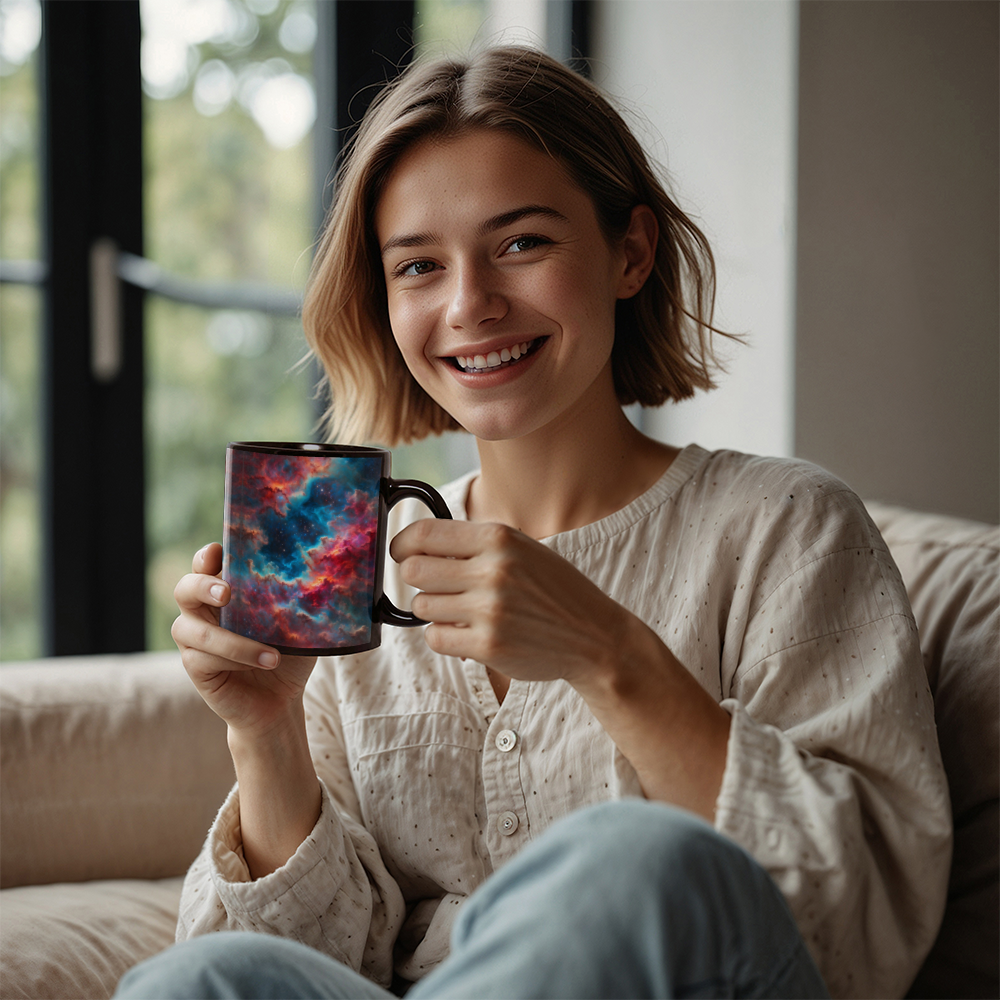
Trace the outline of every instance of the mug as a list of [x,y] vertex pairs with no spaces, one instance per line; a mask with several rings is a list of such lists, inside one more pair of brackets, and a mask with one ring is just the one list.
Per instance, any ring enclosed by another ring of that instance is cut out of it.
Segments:
[[351,654],[379,646],[382,624],[410,627],[427,624],[411,613],[397,609],[383,592],[388,510],[407,496],[423,501],[438,518],[452,518],[444,500],[432,486],[416,480],[392,480],[390,451],[381,448],[325,444],[262,442],[231,442],[227,447],[223,577],[231,588],[231,601],[221,609],[220,624],[231,631],[269,645],[284,653],[302,655]]

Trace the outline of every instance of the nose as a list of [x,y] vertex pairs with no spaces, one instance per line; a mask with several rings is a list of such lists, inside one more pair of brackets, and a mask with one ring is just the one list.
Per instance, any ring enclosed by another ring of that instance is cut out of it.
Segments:
[[472,331],[479,330],[484,326],[503,318],[508,309],[507,299],[498,286],[496,276],[491,274],[488,268],[469,264],[453,268],[453,284],[447,310],[446,321],[451,328]]

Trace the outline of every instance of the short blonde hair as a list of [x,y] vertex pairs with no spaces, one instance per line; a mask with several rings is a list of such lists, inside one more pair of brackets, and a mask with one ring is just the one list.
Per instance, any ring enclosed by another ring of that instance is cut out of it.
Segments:
[[303,322],[309,346],[322,365],[332,401],[325,420],[330,438],[347,442],[376,441],[391,446],[460,427],[421,387],[406,368],[390,329],[383,269],[374,227],[375,208],[391,170],[404,151],[425,137],[450,138],[481,129],[505,131],[556,158],[592,199],[601,228],[610,244],[623,237],[635,205],[648,205],[656,215],[660,231],[653,272],[637,296],[618,301],[612,363],[616,393],[621,405],[657,406],[714,386],[713,371],[718,367],[711,348],[715,269],[707,239],[666,193],[629,127],[595,86],[554,59],[535,49],[510,46],[487,49],[465,60],[448,59],[413,65],[374,99],[346,153],[336,177],[336,195],[315,257],[303,309]]

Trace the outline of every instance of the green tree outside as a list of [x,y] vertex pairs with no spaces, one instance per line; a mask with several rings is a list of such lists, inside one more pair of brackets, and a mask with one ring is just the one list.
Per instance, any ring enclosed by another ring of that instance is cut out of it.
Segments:
[[[34,657],[40,652],[39,575],[40,434],[38,333],[41,320],[41,298],[37,286],[0,284],[0,660]],[[2,0],[0,7],[0,259],[38,260],[40,252],[37,52],[40,12],[37,3]]]

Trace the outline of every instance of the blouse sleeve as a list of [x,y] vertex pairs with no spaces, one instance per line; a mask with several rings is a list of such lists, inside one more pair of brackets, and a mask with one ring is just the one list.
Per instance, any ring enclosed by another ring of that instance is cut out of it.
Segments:
[[329,710],[336,700],[314,694],[330,682],[320,674],[306,691],[306,710],[310,744],[322,791],[321,814],[313,830],[286,864],[269,875],[252,881],[243,856],[240,832],[238,787],[233,789],[210,830],[205,844],[184,881],[177,934],[179,940],[218,930],[242,930],[264,932],[297,940],[337,959],[385,987],[392,982],[393,948],[406,913],[400,888],[387,871],[375,841],[362,824],[345,757],[336,713]]
[[944,908],[951,854],[951,825],[947,787],[937,743],[933,704],[921,657],[916,629],[899,572],[859,500],[844,488],[819,500],[803,522],[778,518],[759,541],[759,556],[753,560],[753,596],[735,650],[727,649],[723,664],[724,706],[732,715],[729,751],[717,808],[716,827],[748,849],[778,882],[833,996],[903,996],[934,940]]

